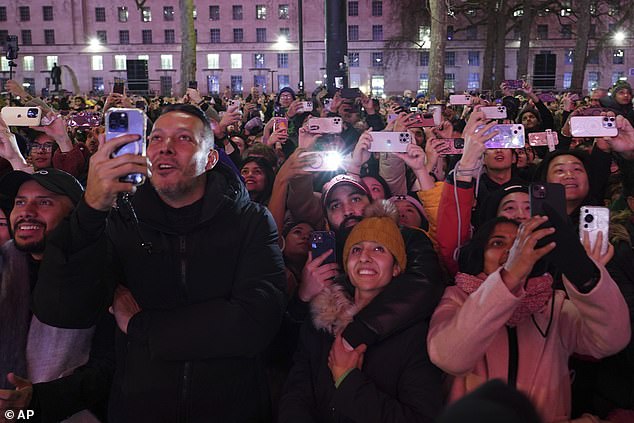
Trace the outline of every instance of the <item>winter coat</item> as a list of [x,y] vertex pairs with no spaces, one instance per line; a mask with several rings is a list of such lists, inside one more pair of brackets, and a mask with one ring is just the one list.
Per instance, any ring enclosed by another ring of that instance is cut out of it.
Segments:
[[259,356],[277,333],[285,305],[285,283],[283,259],[277,243],[277,234],[272,217],[265,208],[251,201],[243,185],[231,170],[220,165],[206,173],[206,186],[198,220],[179,219],[180,234],[169,221],[169,210],[149,183],[140,187],[131,201],[136,217],[124,205],[108,214],[91,209],[82,199],[69,221],[61,223],[49,240],[34,297],[34,311],[44,322],[67,327],[89,326],[95,316],[93,310],[111,302],[115,285],[126,285],[142,310],[129,321],[127,336],[118,331],[117,368],[109,410],[111,422],[210,422],[257,422],[270,420],[267,391]]
[[[336,389],[328,365],[328,356],[334,339],[332,334],[315,326],[337,326],[337,316],[328,314],[322,310],[303,326],[300,335],[300,340],[293,367],[286,383],[279,411],[279,423],[356,422],[360,423],[415,422],[433,422],[441,408],[441,372],[429,361],[424,340],[427,332],[427,324],[423,322],[416,323],[402,331],[392,335],[369,347],[365,353],[361,370],[356,369],[349,373]],[[340,315],[351,314],[340,319],[347,322],[353,317],[349,308],[354,307],[349,300],[340,301],[335,298],[334,302],[347,302],[347,306],[343,306]],[[342,296],[341,291],[335,291],[327,295]]]
[[[480,287],[470,295],[456,286],[448,287],[431,320],[428,341],[429,354],[433,363],[454,377],[451,386],[450,401],[456,400],[490,379],[512,380],[514,375],[517,389],[527,394],[537,408],[545,422],[557,422],[569,419],[571,403],[570,378],[567,362],[571,354],[577,353],[599,358],[614,354],[626,346],[630,339],[630,324],[627,306],[618,288],[603,266],[595,263],[601,272],[600,280],[592,291],[586,294],[579,293],[572,284],[564,280],[566,292],[556,290],[552,299],[537,313],[519,323],[513,330],[505,325],[522,298],[510,292],[502,280],[499,270],[489,275]],[[511,332],[515,333],[516,344],[508,340],[514,337]],[[512,354],[513,346],[517,347],[517,355]],[[510,373],[514,362],[517,370]]]

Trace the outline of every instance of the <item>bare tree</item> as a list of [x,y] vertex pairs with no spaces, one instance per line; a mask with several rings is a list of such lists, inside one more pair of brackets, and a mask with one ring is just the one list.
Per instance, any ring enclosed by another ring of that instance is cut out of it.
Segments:
[[497,32],[496,30],[497,20],[495,16],[496,0],[487,0],[486,4],[488,12],[487,15],[486,36],[485,41],[485,49],[483,61],[482,84],[482,90],[493,90],[493,68],[495,55],[495,51]]
[[445,0],[430,0],[431,30],[429,69],[429,90],[430,94],[438,99],[444,99],[445,95],[444,91],[445,71],[445,48],[447,40],[447,10]]
[[570,91],[582,92],[585,72],[587,61],[587,52],[589,40],[589,31],[581,28],[589,29],[591,23],[590,0],[578,0],[577,7],[578,12],[577,29],[577,37],[575,47],[575,53],[573,59],[573,66]]
[[518,61],[517,66],[516,79],[521,80],[527,79],[528,73],[529,54],[531,30],[534,22],[535,10],[531,0],[523,0],[522,7],[523,14],[520,21],[520,42],[518,54]]
[[196,79],[196,41],[193,15],[194,7],[193,0],[179,0],[180,11],[181,37],[181,54],[180,77],[180,95],[184,94],[188,86],[188,81]]

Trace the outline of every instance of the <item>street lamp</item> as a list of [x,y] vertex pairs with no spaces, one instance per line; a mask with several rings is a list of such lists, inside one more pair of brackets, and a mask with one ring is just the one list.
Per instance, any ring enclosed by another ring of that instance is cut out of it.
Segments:
[[626,33],[624,31],[620,30],[616,32],[613,37],[615,41],[620,42],[624,41],[626,37]]

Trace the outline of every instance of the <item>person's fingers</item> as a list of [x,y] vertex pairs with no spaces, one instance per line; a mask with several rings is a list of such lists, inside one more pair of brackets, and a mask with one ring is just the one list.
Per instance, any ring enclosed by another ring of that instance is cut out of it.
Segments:
[[556,248],[556,244],[555,242],[551,242],[540,248],[534,249],[533,252],[535,260],[535,262],[542,258]]

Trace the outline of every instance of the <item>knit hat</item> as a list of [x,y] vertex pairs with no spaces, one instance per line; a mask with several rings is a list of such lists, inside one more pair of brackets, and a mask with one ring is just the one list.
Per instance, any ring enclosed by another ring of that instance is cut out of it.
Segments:
[[419,214],[421,218],[421,228],[425,230],[429,229],[428,221],[423,207],[420,201],[413,197],[409,195],[395,195],[391,197],[388,200],[394,203],[405,201],[411,204],[415,207]]
[[362,221],[355,225],[345,243],[343,251],[343,257],[344,271],[347,272],[347,262],[352,246],[363,241],[369,241],[378,243],[385,247],[394,257],[401,270],[405,270],[407,262],[407,258],[405,244],[399,228],[397,224],[398,220],[398,212],[395,205],[389,201],[385,200],[380,200],[367,207],[364,213],[365,217]]
[[528,106],[526,106],[520,111],[516,120],[517,123],[521,123],[523,115],[527,113],[532,113],[536,118],[539,124],[541,124],[541,116],[538,110],[535,108]]
[[612,87],[610,91],[612,96],[613,96],[619,91],[624,89],[629,91],[631,95],[632,93],[632,88],[630,84],[625,80],[617,80]]
[[327,207],[329,197],[335,187],[343,184],[347,184],[351,185],[366,195],[371,199],[371,196],[369,190],[366,185],[361,178],[355,175],[349,174],[339,174],[334,177],[328,182],[324,186],[322,192],[322,206],[325,210],[326,205]]

